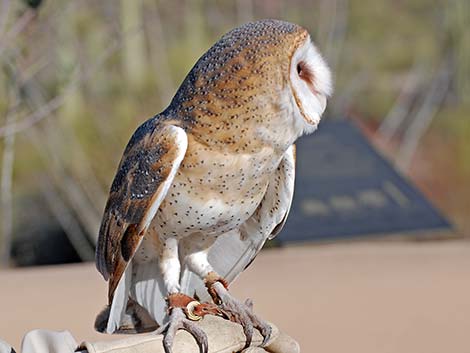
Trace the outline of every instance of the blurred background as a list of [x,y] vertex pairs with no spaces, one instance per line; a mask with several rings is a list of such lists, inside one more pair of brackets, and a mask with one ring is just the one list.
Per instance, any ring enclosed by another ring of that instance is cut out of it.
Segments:
[[[110,184],[126,143],[138,125],[167,106],[179,85],[196,60],[224,33],[242,23],[259,18],[278,18],[298,23],[309,30],[334,72],[335,88],[325,119],[353,119],[373,142],[401,172],[410,177],[433,203],[449,217],[460,236],[470,236],[470,31],[470,6],[468,1],[439,1],[419,0],[397,1],[311,1],[241,0],[229,2],[200,1],[110,1],[3,0],[0,9],[0,82],[1,240],[3,264],[20,264],[93,260],[93,247]],[[42,246],[48,251],[64,248],[62,258],[36,259],[34,255]],[[55,238],[44,246],[29,239]],[[65,248],[67,241],[75,246]]]
[[[406,180],[410,180],[453,225],[453,231],[437,235],[432,239],[453,238],[452,244],[432,245],[431,254],[449,251],[449,257],[460,258],[470,238],[470,18],[470,3],[465,0],[312,0],[239,0],[235,1],[187,0],[104,0],[100,1],[82,0],[0,0],[0,257],[3,268],[18,266],[86,261],[93,261],[95,241],[110,185],[126,143],[137,126],[166,107],[185,76],[199,57],[225,32],[245,22],[265,18],[277,18],[297,23],[307,28],[334,72],[335,92],[329,104],[325,120],[349,120]],[[398,251],[395,245],[387,245],[402,266],[402,274],[408,271],[400,256],[410,250]],[[334,243],[312,251],[332,252],[344,245]],[[366,245],[365,254],[385,252]],[[462,266],[448,264],[451,271]],[[305,255],[307,263],[313,255]],[[99,302],[104,305],[104,293]],[[263,258],[274,257],[273,252]]]

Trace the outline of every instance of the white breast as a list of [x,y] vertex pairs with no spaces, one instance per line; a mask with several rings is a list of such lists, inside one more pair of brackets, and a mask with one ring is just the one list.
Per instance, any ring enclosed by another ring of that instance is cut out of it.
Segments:
[[172,185],[153,222],[156,229],[160,236],[167,237],[184,237],[196,232],[217,236],[237,227],[243,223],[254,213],[265,193],[268,183],[269,177],[276,169],[280,159],[275,156],[269,147],[255,154],[240,154],[234,155],[219,153],[211,153],[203,155],[204,163],[191,163],[191,166],[185,165],[184,161]]

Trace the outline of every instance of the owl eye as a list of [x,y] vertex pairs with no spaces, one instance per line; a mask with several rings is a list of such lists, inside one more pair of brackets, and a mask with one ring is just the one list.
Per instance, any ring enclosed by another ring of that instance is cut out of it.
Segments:
[[303,61],[300,61],[297,65],[297,72],[299,77],[308,83],[311,83],[313,78],[313,74],[311,71]]
[[297,65],[296,67],[299,78],[306,82],[310,89],[313,93],[316,93],[316,90],[314,86],[314,75],[311,69],[302,61],[300,61]]

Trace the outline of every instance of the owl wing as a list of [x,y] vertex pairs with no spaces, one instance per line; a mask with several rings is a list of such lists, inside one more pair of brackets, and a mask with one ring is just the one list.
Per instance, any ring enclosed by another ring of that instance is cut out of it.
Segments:
[[108,298],[111,304],[114,292],[129,262],[132,258],[160,205],[167,193],[187,149],[187,135],[182,128],[171,125],[163,125],[155,119],[150,119],[136,130],[125,150],[116,175],[112,184],[109,197],[101,224],[96,252],[96,266],[106,280],[110,279]]
[[292,145],[285,153],[276,171],[271,178],[263,199],[253,215],[241,226],[241,234],[242,238],[251,238],[254,234],[258,234],[261,239],[264,239],[260,247],[259,251],[266,240],[270,240],[280,233],[287,219],[291,206],[293,198],[295,178],[295,158],[296,146]]
[[[292,203],[295,177],[295,145],[292,145],[285,153],[278,167],[272,177],[262,200],[255,212],[238,230],[234,230],[220,236],[209,250],[208,259],[215,271],[229,282],[233,281],[241,272],[249,266],[261,249],[266,241],[276,236],[284,226]],[[204,283],[193,273],[186,268],[183,272],[181,287],[182,291],[190,295],[196,294],[201,300],[209,300]]]

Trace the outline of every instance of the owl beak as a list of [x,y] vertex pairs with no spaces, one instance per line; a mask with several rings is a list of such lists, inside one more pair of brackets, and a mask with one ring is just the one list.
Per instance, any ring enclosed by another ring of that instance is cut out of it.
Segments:
[[318,114],[321,115],[322,115],[326,108],[327,103],[327,99],[325,95],[321,94],[319,94],[318,93],[317,98],[320,104],[321,110],[322,111]]
[[326,108],[327,104],[327,100],[326,95],[316,92],[315,95],[316,100],[317,98],[317,103],[313,103],[316,105],[316,110],[315,108],[313,113],[312,111],[310,116],[304,113],[302,114],[306,122],[311,125],[316,126],[317,126],[320,121],[322,115]]

